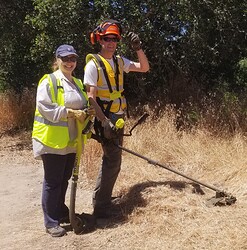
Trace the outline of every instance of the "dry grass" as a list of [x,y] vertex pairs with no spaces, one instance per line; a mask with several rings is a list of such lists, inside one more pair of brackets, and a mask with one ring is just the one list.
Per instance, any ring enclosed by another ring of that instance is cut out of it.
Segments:
[[3,133],[10,132],[14,132],[21,129],[30,129],[33,121],[33,117],[35,108],[35,91],[31,90],[25,89],[21,95],[15,94],[12,92],[0,93],[0,132]]
[[[176,131],[176,114],[173,110],[168,108],[158,118],[154,115],[148,118],[146,122],[135,129],[131,137],[125,137],[124,146],[138,153],[167,166],[195,179],[220,189],[224,189],[237,197],[237,202],[231,206],[215,207],[206,206],[206,200],[215,195],[214,191],[202,186],[196,186],[189,180],[160,167],[150,164],[146,161],[123,151],[122,169],[114,189],[114,195],[123,195],[122,203],[124,219],[103,230],[84,237],[96,237],[98,249],[181,249],[185,250],[196,249],[234,249],[238,250],[247,249],[247,173],[246,169],[247,163],[246,155],[247,149],[247,141],[245,135],[238,133],[229,137],[223,137],[209,131],[200,126],[189,131]],[[26,92],[26,100],[17,105],[14,99],[8,99],[6,95],[0,96],[0,130],[4,131],[11,128],[20,127],[18,122],[32,119],[34,108],[33,109],[34,98]],[[91,139],[86,146],[82,161],[83,165],[80,180],[86,181],[87,188],[93,189],[99,166],[101,162],[101,146]],[[136,122],[131,118],[126,124],[126,132]],[[78,242],[79,247],[81,243],[81,237]]]
[[[246,154],[247,150],[247,141],[243,135],[237,134],[229,138],[218,137],[202,129],[188,132],[177,132],[175,124],[175,116],[172,111],[166,111],[160,119],[151,118],[144,124],[135,129],[132,137],[125,137],[125,147],[178,171],[195,179],[220,189],[224,189],[236,196],[238,200],[236,204],[224,207],[208,207],[206,201],[215,195],[214,191],[202,186],[196,186],[189,180],[162,168],[153,165],[144,160],[125,152],[123,154],[122,170],[115,186],[114,194],[123,196],[122,202],[125,219],[122,226],[109,231],[105,234],[108,249],[115,249],[117,243],[110,243],[116,235],[121,234],[125,236],[118,244],[119,249],[227,249],[247,249],[247,228],[246,207],[247,186],[246,182],[247,176],[246,168],[247,164]],[[93,188],[94,183],[100,163],[101,151],[100,147],[96,142],[92,141],[87,145],[85,153],[84,170],[88,177]],[[131,119],[128,123],[135,123]]]

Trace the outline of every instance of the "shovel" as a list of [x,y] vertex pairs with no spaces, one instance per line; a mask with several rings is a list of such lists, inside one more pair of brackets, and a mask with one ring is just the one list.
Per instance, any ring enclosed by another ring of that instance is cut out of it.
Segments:
[[84,213],[80,214],[76,214],[75,211],[76,192],[77,188],[78,178],[79,173],[80,161],[83,149],[83,137],[87,135],[82,134],[84,127],[84,126],[80,121],[76,120],[77,126],[77,144],[76,157],[74,166],[72,174],[71,190],[70,199],[70,206],[69,213],[70,223],[72,227],[75,234],[80,234],[92,231],[94,227],[95,222],[93,216],[89,214]]

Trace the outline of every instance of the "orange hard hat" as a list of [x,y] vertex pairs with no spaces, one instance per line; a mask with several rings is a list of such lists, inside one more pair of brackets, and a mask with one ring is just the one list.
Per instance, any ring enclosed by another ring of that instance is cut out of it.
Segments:
[[101,30],[99,30],[99,35],[102,36],[112,34],[117,36],[119,40],[120,38],[121,40],[121,33],[119,25],[115,24],[117,23],[106,22],[101,25]]
[[93,45],[98,41],[99,41],[101,36],[108,35],[112,34],[117,36],[117,37],[120,41],[121,37],[122,29],[120,24],[118,21],[112,20],[107,20],[103,22],[98,26],[96,28],[91,34],[90,32],[90,40]]

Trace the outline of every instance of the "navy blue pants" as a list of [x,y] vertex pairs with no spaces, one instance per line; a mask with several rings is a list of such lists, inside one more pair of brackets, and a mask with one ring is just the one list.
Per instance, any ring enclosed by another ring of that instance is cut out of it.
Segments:
[[63,155],[49,154],[45,154],[41,156],[43,162],[44,170],[44,177],[42,195],[42,205],[44,216],[44,223],[46,228],[50,228],[59,225],[59,219],[65,216],[69,216],[69,210],[65,203],[65,199],[66,193],[68,186],[68,182],[72,175],[72,171],[74,166],[75,160],[75,153],[70,153],[72,154]]

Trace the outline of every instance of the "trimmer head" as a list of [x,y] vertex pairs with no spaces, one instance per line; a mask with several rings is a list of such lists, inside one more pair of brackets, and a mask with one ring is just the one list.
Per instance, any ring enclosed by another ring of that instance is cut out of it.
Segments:
[[216,191],[216,195],[208,200],[207,203],[207,205],[212,206],[212,205],[215,206],[223,206],[230,205],[234,204],[237,200],[236,197],[232,196],[231,194],[227,193],[224,191]]

